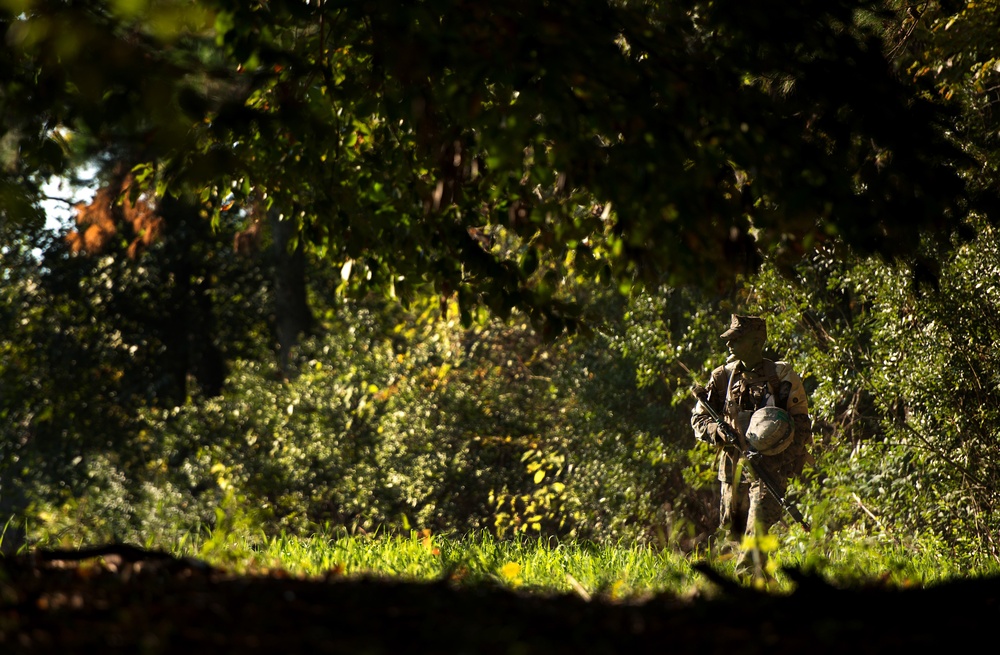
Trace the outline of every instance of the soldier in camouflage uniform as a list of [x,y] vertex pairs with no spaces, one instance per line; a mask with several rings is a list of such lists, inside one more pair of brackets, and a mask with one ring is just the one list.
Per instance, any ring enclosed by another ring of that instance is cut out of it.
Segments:
[[[772,474],[780,486],[779,493],[783,495],[789,479],[800,474],[809,455],[808,446],[813,442],[806,393],[800,377],[788,363],[763,358],[762,352],[766,337],[766,323],[763,318],[733,314],[729,328],[721,336],[726,342],[731,354],[726,364],[715,369],[708,384],[705,401],[742,436],[746,435],[751,415],[764,406],[776,406],[788,412],[794,424],[794,434],[788,445],[777,454],[761,456],[760,461]],[[737,466],[742,458],[731,450],[720,448],[718,478],[721,485],[720,526],[729,530],[730,537],[739,540],[742,536],[764,535],[771,526],[782,518],[783,508],[748,467]],[[720,445],[725,442],[714,421],[699,401],[693,410],[691,422],[696,438],[711,444]],[[757,552],[758,564],[762,565],[761,554]]]

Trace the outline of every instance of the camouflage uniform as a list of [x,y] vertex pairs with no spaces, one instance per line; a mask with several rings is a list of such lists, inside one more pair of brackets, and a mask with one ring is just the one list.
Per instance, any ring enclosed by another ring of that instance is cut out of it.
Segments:
[[[743,363],[732,357],[726,364],[715,369],[708,384],[706,401],[741,435],[745,435],[751,414],[762,406],[775,405],[787,411],[793,420],[795,428],[793,443],[780,453],[770,456],[762,455],[758,461],[772,473],[779,486],[778,492],[783,495],[789,479],[800,474],[808,456],[808,446],[812,443],[811,426],[805,389],[799,376],[788,363],[764,359],[754,370],[744,370]],[[782,518],[783,508],[748,467],[740,467],[742,458],[728,449],[720,449],[718,475],[721,487],[720,524],[736,540],[745,534],[752,537],[759,528],[762,533]],[[693,410],[691,422],[697,439],[718,445],[714,421],[699,401]],[[721,337],[725,339],[735,338],[750,331],[759,331],[763,341],[767,337],[765,324],[762,318],[733,315],[730,328]]]

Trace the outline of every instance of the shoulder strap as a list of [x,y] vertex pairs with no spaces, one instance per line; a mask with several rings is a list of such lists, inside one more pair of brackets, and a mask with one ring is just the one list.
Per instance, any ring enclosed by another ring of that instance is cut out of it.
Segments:
[[726,387],[728,380],[729,373],[724,366],[721,366],[712,371],[712,375],[714,386],[718,393],[722,394],[726,394]]
[[725,412],[726,401],[728,397],[729,391],[728,387],[730,382],[731,366],[727,365],[720,366],[713,370],[711,375],[714,391],[712,402],[716,410],[721,413]]

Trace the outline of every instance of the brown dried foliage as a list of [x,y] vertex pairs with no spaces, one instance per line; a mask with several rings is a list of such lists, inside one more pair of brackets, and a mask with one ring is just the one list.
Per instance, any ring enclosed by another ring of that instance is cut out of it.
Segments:
[[164,226],[163,218],[157,213],[153,204],[144,194],[140,194],[133,203],[131,195],[133,176],[127,173],[118,183],[113,182],[99,189],[90,203],[78,203],[74,208],[77,229],[70,232],[66,238],[73,252],[94,255],[104,252],[123,226],[129,226],[132,239],[127,249],[127,255],[134,260],[147,248],[159,239],[163,232]]

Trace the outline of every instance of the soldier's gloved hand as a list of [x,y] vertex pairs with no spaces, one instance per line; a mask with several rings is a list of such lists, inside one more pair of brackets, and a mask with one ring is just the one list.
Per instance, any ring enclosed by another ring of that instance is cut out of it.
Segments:
[[714,445],[724,445],[726,442],[722,432],[718,424],[713,423],[708,426],[707,435]]

